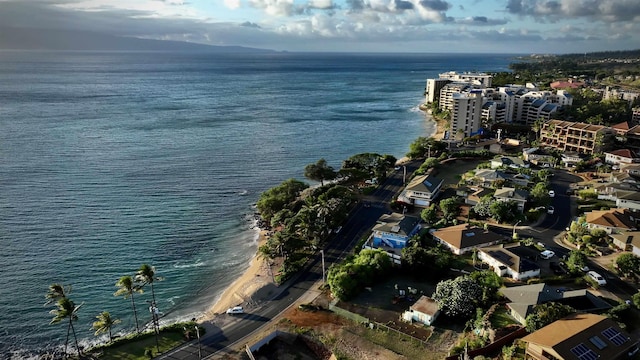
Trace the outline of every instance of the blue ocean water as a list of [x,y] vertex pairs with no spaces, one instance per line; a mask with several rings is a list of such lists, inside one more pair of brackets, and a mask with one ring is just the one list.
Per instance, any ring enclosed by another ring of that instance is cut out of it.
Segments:
[[[0,357],[19,358],[64,343],[66,326],[50,324],[49,307],[43,306],[48,285],[56,282],[74,286],[70,298],[82,305],[76,327],[85,342],[96,341],[90,328],[98,313],[105,310],[123,320],[119,330],[131,330],[135,325],[128,300],[112,296],[119,276],[131,274],[143,263],[153,264],[163,280],[155,284],[156,297],[167,321],[193,317],[209,308],[227,285],[243,272],[256,250],[257,231],[252,228],[253,205],[261,192],[289,178],[303,179],[303,167],[323,157],[336,168],[349,156],[366,151],[402,157],[413,139],[433,133],[434,127],[417,108],[424,98],[425,79],[446,71],[505,71],[510,60],[508,55],[422,54],[306,54],[272,53],[250,55],[216,54],[81,52],[30,52],[0,51],[0,306]],[[142,321],[149,320],[145,305],[151,294],[137,296]]]

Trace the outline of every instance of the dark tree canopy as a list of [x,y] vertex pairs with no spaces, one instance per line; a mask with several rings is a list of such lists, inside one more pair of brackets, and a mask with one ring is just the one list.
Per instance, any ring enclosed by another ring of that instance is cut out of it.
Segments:
[[297,198],[302,190],[309,188],[307,184],[294,179],[290,179],[285,181],[278,186],[272,188],[262,193],[256,205],[260,214],[265,221],[270,222],[272,216],[276,213],[286,208],[290,208],[290,206]]
[[465,275],[452,279],[441,281],[437,284],[433,297],[440,307],[443,312],[449,316],[467,318],[471,316],[475,313],[475,309],[480,306],[483,295],[483,288],[474,280],[469,276]]
[[577,311],[570,306],[554,302],[549,302],[534,306],[534,312],[526,316],[526,327],[529,332],[533,332],[555,321],[563,318]]
[[324,186],[324,180],[332,180],[336,178],[336,172],[333,167],[329,166],[323,157],[314,164],[310,164],[305,167],[304,172],[304,176],[310,180],[319,181],[321,184],[321,186]]
[[327,280],[333,295],[340,300],[346,300],[354,296],[366,286],[371,284],[376,280],[386,275],[390,270],[392,265],[391,260],[386,252],[377,248],[376,250],[362,250],[358,255],[348,258],[341,264],[334,264],[329,270]]

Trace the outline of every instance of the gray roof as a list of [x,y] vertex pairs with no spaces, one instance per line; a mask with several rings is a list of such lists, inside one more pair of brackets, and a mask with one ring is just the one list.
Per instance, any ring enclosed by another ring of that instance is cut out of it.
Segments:
[[382,232],[393,233],[404,236],[408,236],[415,228],[418,224],[420,220],[419,218],[412,216],[405,215],[397,213],[393,213],[391,214],[384,214],[378,219],[378,223],[374,226],[373,230]]
[[518,201],[526,201],[529,196],[529,192],[525,190],[508,187],[504,187],[496,190],[494,194],[494,198],[507,198]]
[[418,176],[411,180],[411,182],[407,185],[406,190],[421,192],[427,192],[432,193],[442,184],[443,180],[431,175],[431,174],[424,175]]

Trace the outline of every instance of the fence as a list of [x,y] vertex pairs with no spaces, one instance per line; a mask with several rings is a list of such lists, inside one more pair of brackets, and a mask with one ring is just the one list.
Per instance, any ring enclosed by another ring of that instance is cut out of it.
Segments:
[[341,316],[362,324],[366,324],[369,328],[374,329],[380,329],[384,330],[388,332],[393,332],[397,333],[397,335],[406,337],[421,343],[428,341],[429,340],[423,340],[410,335],[381,323],[376,322],[357,314],[344,309],[337,306],[337,300],[333,300],[329,305],[329,309],[335,313]]

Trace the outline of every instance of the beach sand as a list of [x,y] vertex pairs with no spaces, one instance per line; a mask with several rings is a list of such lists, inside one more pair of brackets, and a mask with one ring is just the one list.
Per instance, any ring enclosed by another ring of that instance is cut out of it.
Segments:
[[[225,290],[217,302],[197,320],[201,323],[214,320],[219,315],[224,316],[227,309],[236,306],[243,306],[246,312],[261,305],[275,296],[277,292],[278,288],[274,282],[271,274],[271,270],[266,260],[260,258],[256,255],[252,260],[248,269]],[[267,232],[262,230],[259,237],[258,246],[265,244],[267,237]]]

